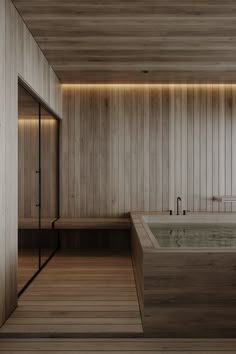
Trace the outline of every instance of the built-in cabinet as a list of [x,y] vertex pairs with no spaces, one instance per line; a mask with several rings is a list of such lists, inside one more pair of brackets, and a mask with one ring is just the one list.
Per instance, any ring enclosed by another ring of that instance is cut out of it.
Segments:
[[19,294],[44,265],[58,246],[57,233],[52,230],[53,223],[59,215],[59,123],[57,119],[19,83],[18,92],[18,175],[18,216],[19,220],[18,243],[18,290]]

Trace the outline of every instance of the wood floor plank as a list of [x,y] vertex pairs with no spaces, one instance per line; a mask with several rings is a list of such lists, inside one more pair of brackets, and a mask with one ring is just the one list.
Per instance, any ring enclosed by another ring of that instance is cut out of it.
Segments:
[[[128,302],[132,304],[136,302],[130,301],[128,301],[133,299],[133,294],[129,295],[125,294],[100,294],[95,292],[94,295],[88,294],[81,295],[81,294],[78,295],[74,294],[70,294],[71,301],[81,302],[85,302],[89,301],[90,302],[99,301],[104,302],[104,301],[109,304],[109,301]],[[64,295],[58,294],[53,294],[46,295],[42,296],[38,295],[35,296],[31,294],[25,297],[25,301],[31,302],[34,301],[38,301],[36,302],[43,301],[47,301],[51,299],[54,301],[56,295],[59,301],[66,301],[68,297],[68,295]]]
[[12,314],[11,318],[19,319],[22,318],[26,319],[27,318],[38,318],[36,319],[45,318],[52,318],[54,315],[56,318],[60,318],[60,317],[73,319],[74,318],[87,318],[85,319],[92,318],[116,318],[119,322],[119,318],[126,318],[130,319],[135,318],[139,319],[140,317],[140,312],[138,311],[119,311],[119,307],[116,311],[102,311],[102,315],[101,316],[101,311],[65,311],[16,311]]
[[62,353],[70,352],[92,354],[105,352],[110,353],[137,353],[135,354],[148,353],[176,354],[191,353],[212,354],[235,353],[236,347],[236,339],[215,339],[211,340],[197,339],[137,339],[91,339],[48,339],[13,339],[12,340],[0,339],[0,353],[49,353],[53,352]]
[[[146,350],[138,350],[134,352],[133,350],[121,350],[123,351],[117,350],[113,350],[115,351],[110,351],[110,353],[121,354],[135,354],[133,353],[140,354],[146,354],[147,352]],[[164,354],[183,354],[183,352],[178,350],[171,351],[169,350],[155,350],[151,351],[147,351],[149,352],[147,353]],[[203,351],[188,350],[187,354],[194,354],[198,353],[209,354],[215,354],[216,352],[211,350]],[[92,350],[94,351],[88,350],[90,351],[86,351],[86,354],[101,354],[101,350]],[[79,350],[71,351],[72,350],[68,351],[71,353],[84,354],[84,351]],[[67,348],[66,350],[57,350],[57,354],[64,354],[68,353],[68,352]],[[32,350],[31,349],[30,354],[39,354],[43,351],[37,350]],[[10,354],[15,354],[15,351],[10,351],[6,350],[8,351],[1,351],[1,353]],[[50,354],[53,352],[51,351],[46,350],[42,353],[48,354]],[[217,350],[217,354],[225,354],[225,351],[218,351]],[[25,351],[17,351],[17,353],[21,354],[25,354]],[[234,353],[234,351],[230,351],[232,352],[227,352],[230,353]]]
[[95,333],[103,334],[105,332],[106,334],[113,333],[125,333],[129,332],[136,333],[140,333],[140,325],[133,324],[131,325],[127,324],[123,325],[117,324],[94,324],[70,325],[65,323],[63,324],[39,324],[41,323],[35,325],[29,324],[30,325],[24,324],[16,325],[18,324],[3,326],[0,334],[6,333],[10,334],[14,333],[23,333],[29,335],[35,333],[39,334],[39,332],[43,336],[48,333],[60,333],[64,334],[69,333],[69,334],[86,333],[90,333],[91,335]]
[[38,317],[32,318],[13,318],[8,321],[8,326],[13,325],[11,326],[18,325],[27,325],[25,326],[32,325],[68,325],[95,325],[99,324],[104,325],[128,325],[137,324],[137,319],[135,318],[115,318],[117,317],[109,318],[104,318],[100,317],[100,318],[93,317],[87,318],[88,317],[72,318],[57,317],[59,316],[51,318],[42,318]]
[[[76,301],[70,300],[70,306],[98,306],[96,305],[103,306],[117,306],[122,307],[123,305],[128,306],[135,306],[136,305],[138,309],[138,304],[134,301],[103,301],[99,300],[93,301]],[[41,305],[50,307],[51,306],[63,306],[65,302],[68,302],[68,299],[63,301],[53,300],[49,300],[43,301],[39,300],[35,301],[21,301],[21,304],[26,305],[35,305],[35,304],[40,307]]]
[[[107,305],[102,307],[99,304],[94,306],[86,306],[82,305],[78,306],[71,305],[57,306],[51,306],[49,307],[48,305],[42,306],[37,306],[37,304],[31,306],[29,305],[20,305],[18,309],[16,311],[20,312],[33,311],[43,312],[44,311],[50,311],[50,310],[54,312],[61,311],[72,311],[76,312],[85,311],[95,312],[114,311],[119,311],[128,312],[132,311],[137,312],[137,306],[107,306]],[[1,330],[0,328],[0,332],[1,334]]]

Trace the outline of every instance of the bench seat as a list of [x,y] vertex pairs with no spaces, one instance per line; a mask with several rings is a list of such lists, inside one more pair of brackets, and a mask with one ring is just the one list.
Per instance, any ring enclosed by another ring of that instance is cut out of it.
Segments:
[[[39,222],[37,218],[20,218],[18,221],[18,228],[21,229],[38,229],[39,225]],[[41,220],[41,229],[52,229],[53,222],[57,219],[55,218],[44,218],[42,219]]]
[[63,229],[125,229],[127,230],[131,228],[131,222],[129,218],[60,218],[54,222],[54,229],[62,230]]

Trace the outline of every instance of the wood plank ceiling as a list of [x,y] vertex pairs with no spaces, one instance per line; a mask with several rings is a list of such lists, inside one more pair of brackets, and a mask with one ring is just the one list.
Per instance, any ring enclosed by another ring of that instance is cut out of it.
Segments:
[[51,65],[63,83],[137,83],[190,82],[232,82],[236,80],[236,0],[134,0],[12,0]]

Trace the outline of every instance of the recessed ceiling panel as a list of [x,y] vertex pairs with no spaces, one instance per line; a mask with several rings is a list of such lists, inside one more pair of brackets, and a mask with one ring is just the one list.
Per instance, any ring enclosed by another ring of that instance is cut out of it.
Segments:
[[91,0],[12,0],[32,34],[60,79],[65,83],[102,83],[189,82],[230,82],[236,80],[236,2],[232,0],[180,0]]

